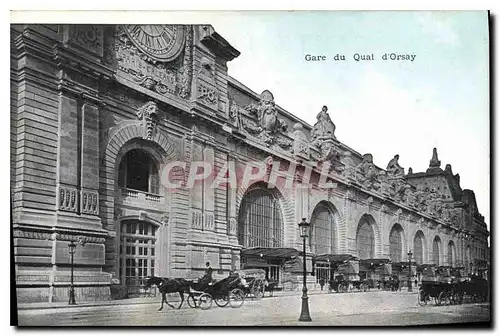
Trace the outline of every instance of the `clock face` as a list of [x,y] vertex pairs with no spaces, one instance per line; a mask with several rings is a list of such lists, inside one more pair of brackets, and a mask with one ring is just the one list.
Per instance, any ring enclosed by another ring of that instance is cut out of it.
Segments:
[[125,31],[135,46],[152,58],[158,61],[166,62],[174,60],[181,53],[184,43],[185,27],[181,25],[125,25],[124,27]]

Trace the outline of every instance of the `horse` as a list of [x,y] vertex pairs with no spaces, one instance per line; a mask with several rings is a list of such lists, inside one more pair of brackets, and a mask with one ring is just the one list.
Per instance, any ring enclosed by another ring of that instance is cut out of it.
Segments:
[[182,278],[162,278],[153,276],[146,279],[145,290],[149,289],[152,285],[156,285],[162,296],[161,306],[157,311],[162,311],[164,302],[169,306],[174,309],[176,308],[169,303],[166,298],[166,293],[179,293],[181,301],[180,305],[177,309],[181,308],[184,301],[184,293],[189,292],[191,287],[193,286],[193,281]]

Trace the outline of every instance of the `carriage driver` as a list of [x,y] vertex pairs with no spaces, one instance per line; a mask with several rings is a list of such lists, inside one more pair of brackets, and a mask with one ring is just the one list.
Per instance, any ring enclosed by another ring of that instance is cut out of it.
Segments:
[[212,282],[213,282],[213,280],[212,276],[213,270],[211,267],[209,262],[206,262],[206,268],[205,273],[201,279],[200,278],[200,283],[203,283],[208,284]]

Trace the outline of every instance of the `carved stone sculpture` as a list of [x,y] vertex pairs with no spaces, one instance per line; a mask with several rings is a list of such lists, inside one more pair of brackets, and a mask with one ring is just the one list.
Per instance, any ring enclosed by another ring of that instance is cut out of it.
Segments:
[[274,142],[274,134],[279,131],[284,132],[287,130],[287,126],[285,122],[278,118],[278,112],[275,106],[274,98],[271,92],[266,90],[261,93],[259,103],[250,105],[245,108],[256,116],[258,121],[258,127],[249,123],[244,124],[245,129],[254,133],[259,133],[264,142],[269,146]]
[[371,154],[366,154],[363,156],[363,160],[356,168],[358,173],[357,176],[357,181],[367,189],[372,189],[372,188],[377,180],[377,176],[378,174],[375,166],[373,163],[373,159]]
[[158,108],[155,102],[149,101],[137,110],[137,116],[139,120],[142,120],[144,129],[144,133],[143,138],[147,140],[152,140],[153,136],[156,131],[157,120],[158,116]]
[[341,159],[341,164],[342,162],[343,166],[340,172],[341,172],[343,176],[349,179],[353,179],[353,181],[356,177],[356,169],[355,164],[353,160],[349,151],[345,151]]
[[323,106],[322,110],[318,113],[317,117],[317,122],[316,122],[312,131],[312,140],[313,144],[317,145],[317,142],[320,142],[325,139],[336,139],[334,134],[335,132],[335,124],[331,120],[329,115],[327,106]]
[[389,182],[387,174],[385,171],[381,170],[378,175],[378,179],[380,182],[380,187],[379,191],[384,195],[389,195],[390,193],[391,186]]
[[294,139],[293,144],[292,150],[295,155],[299,155],[307,157],[309,156],[309,147],[307,137],[304,132],[303,129],[303,125],[300,123],[295,123],[293,127],[294,131],[291,133],[291,137]]
[[390,177],[395,177],[399,178],[404,176],[404,168],[401,167],[398,162],[399,158],[399,154],[396,154],[393,159],[391,159],[386,168],[387,172]]

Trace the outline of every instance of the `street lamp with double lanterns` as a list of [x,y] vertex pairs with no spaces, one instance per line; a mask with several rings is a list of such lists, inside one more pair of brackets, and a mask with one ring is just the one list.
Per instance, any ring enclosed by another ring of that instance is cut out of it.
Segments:
[[303,218],[301,222],[298,224],[300,229],[300,235],[303,239],[303,290],[301,312],[299,319],[299,321],[308,322],[312,321],[309,311],[307,291],[306,278],[306,239],[309,234],[310,223],[306,222],[306,218]]
[[412,277],[411,262],[412,254],[411,249],[408,253],[408,292],[412,292]]

